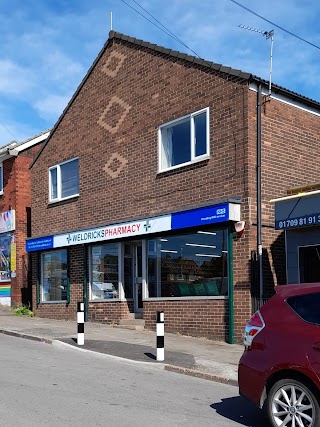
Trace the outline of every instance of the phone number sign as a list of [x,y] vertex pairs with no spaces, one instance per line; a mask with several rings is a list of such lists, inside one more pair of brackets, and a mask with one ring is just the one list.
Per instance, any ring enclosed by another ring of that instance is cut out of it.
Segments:
[[277,230],[293,228],[309,226],[316,225],[320,225],[320,215],[318,212],[317,214],[307,215],[301,217],[295,218],[290,218],[276,221],[275,224],[275,229]]

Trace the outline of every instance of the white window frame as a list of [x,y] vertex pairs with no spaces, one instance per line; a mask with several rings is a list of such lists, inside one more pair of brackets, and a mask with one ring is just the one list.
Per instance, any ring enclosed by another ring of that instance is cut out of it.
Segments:
[[[65,200],[73,198],[79,196],[79,192],[74,194],[67,197],[61,197],[61,189],[62,191],[61,184],[61,165],[63,165],[79,159],[78,157],[71,159],[55,165],[49,168],[49,202],[52,203],[58,202],[62,200]],[[52,193],[51,188],[52,190],[51,179],[51,171],[53,170],[56,169],[57,171],[57,196],[56,198],[52,198]],[[78,187],[79,185],[79,173],[78,175]]]
[[[162,125],[158,127],[158,173],[160,173],[179,168],[188,165],[210,158],[210,136],[209,113],[209,107],[207,107],[187,115],[171,121]],[[184,121],[188,120],[189,118],[190,124],[190,134],[191,156],[191,160],[177,165],[166,168],[162,168],[162,129],[166,128]],[[200,156],[195,156],[195,134],[194,117],[205,112],[206,114],[206,153]]]
[[1,172],[0,187],[0,195],[3,195],[4,191],[3,190],[3,164],[1,161],[0,166]]

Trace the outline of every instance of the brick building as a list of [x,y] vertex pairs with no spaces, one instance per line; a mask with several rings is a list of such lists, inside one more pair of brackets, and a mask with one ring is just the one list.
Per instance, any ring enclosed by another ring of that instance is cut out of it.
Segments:
[[[274,84],[271,96],[267,96],[268,82],[249,74],[110,31],[109,38],[68,105],[32,165],[32,238],[27,240],[27,250],[33,253],[33,285],[34,310],[38,316],[75,319],[77,301],[84,300],[87,320],[121,324],[132,318],[143,318],[146,328],[153,328],[157,310],[164,310],[167,331],[232,341],[240,338],[245,323],[251,314],[255,295],[255,254],[257,234],[256,192],[257,124],[261,116],[262,130],[262,225],[264,280],[264,298],[271,295],[275,283],[285,283],[284,244],[283,232],[274,230],[273,205],[268,202],[284,189],[309,182],[320,169],[316,156],[309,156],[320,141],[319,124],[320,104]],[[241,237],[235,233],[234,223],[245,220],[246,227]],[[262,92],[262,109],[257,108],[260,88]]]
[[18,306],[22,304],[26,304],[31,303],[32,299],[30,284],[30,280],[28,280],[28,256],[25,249],[25,239],[30,236],[31,230],[31,221],[30,210],[31,206],[30,183],[30,172],[29,167],[35,155],[40,149],[42,144],[49,135],[49,130],[42,133],[19,143],[14,141],[7,145],[0,148],[0,265],[0,303],[6,305]]

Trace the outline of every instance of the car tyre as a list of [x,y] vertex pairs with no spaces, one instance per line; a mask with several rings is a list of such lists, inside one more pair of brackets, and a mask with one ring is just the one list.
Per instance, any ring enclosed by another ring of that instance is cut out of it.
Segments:
[[281,426],[286,427],[296,426],[313,427],[320,427],[320,413],[319,402],[315,396],[314,392],[305,384],[297,380],[288,378],[280,380],[274,384],[267,396],[266,407],[267,414],[272,426],[277,427]]

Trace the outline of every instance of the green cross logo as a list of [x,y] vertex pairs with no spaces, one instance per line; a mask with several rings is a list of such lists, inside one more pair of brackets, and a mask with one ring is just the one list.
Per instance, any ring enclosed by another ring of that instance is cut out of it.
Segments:
[[145,231],[148,232],[151,227],[150,221],[148,219],[144,225]]

